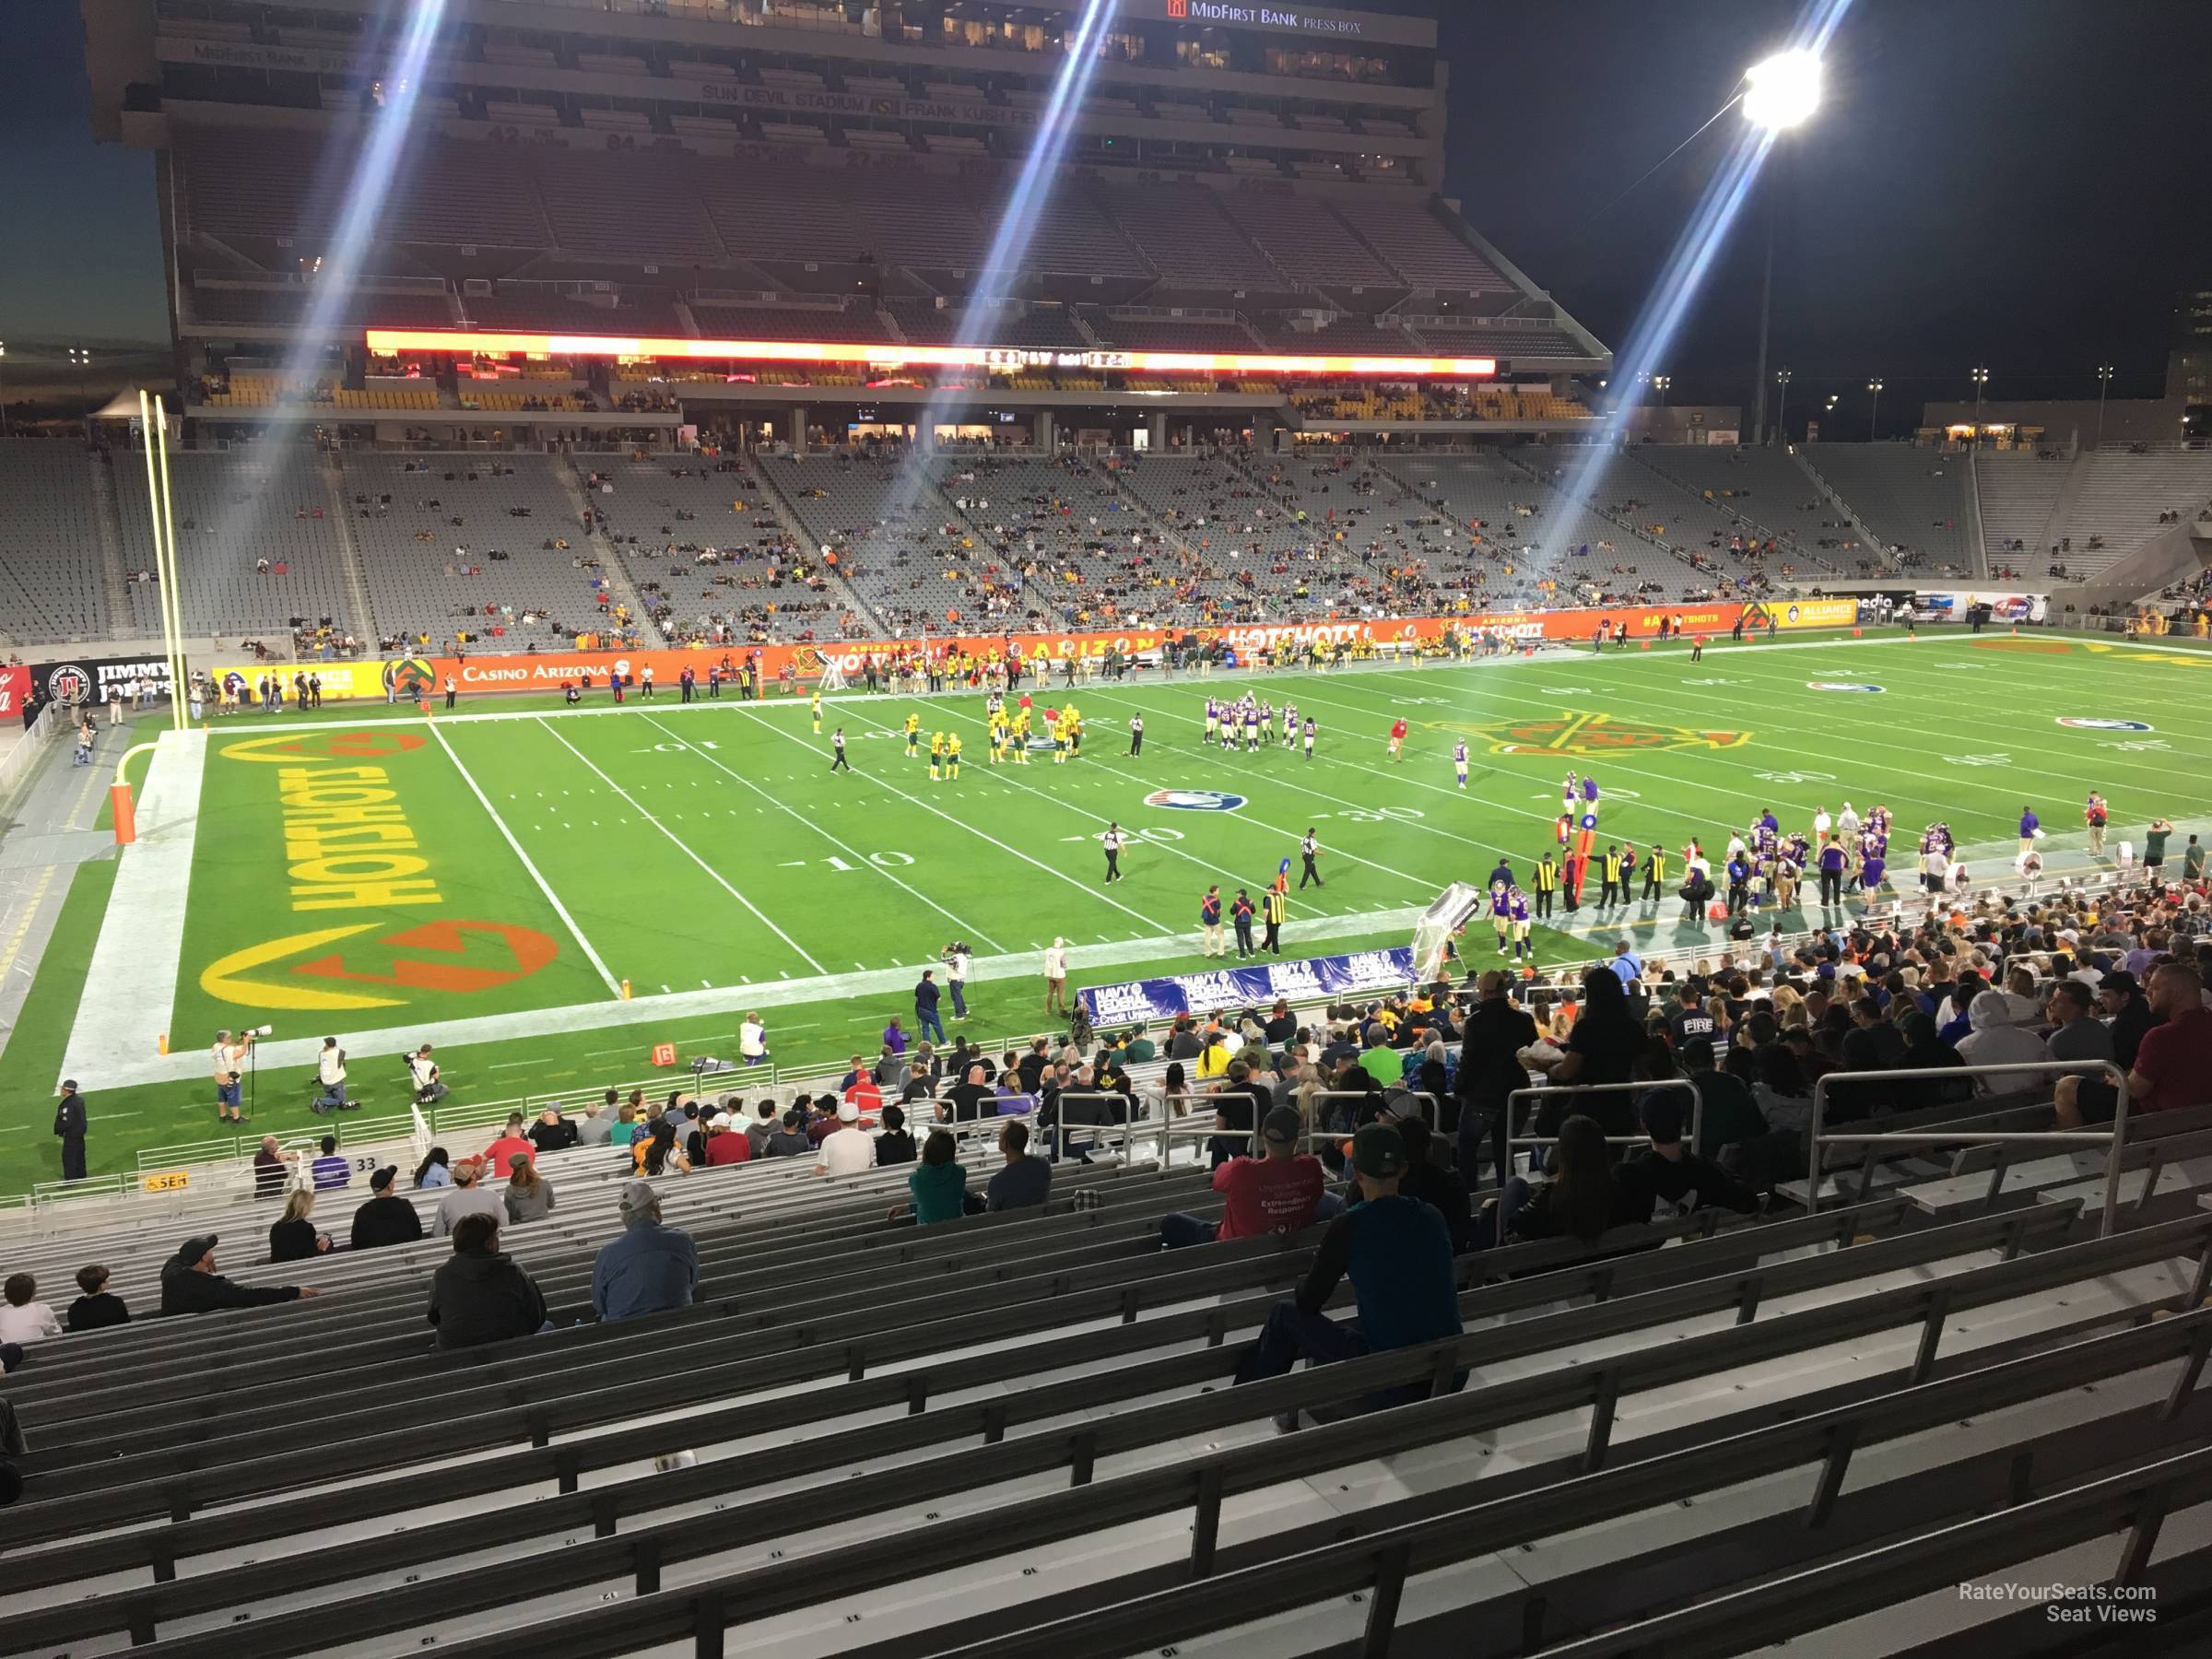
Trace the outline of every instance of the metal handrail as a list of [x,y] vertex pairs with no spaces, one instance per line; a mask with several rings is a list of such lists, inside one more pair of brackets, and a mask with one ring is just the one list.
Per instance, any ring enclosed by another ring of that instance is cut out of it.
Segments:
[[[1821,1204],[1820,1181],[1823,1146],[2031,1145],[2055,1147],[2102,1145],[2108,1148],[2099,1237],[2110,1237],[2115,1226],[2130,1100],[2125,1071],[2110,1060],[2051,1061],[1826,1074],[1815,1081],[1808,1155],[1808,1206],[1818,1209]],[[1825,1129],[1828,1088],[1833,1082],[1952,1080],[1963,1077],[2006,1076],[2049,1077],[2054,1073],[2109,1074],[2118,1091],[2111,1130],[1991,1131],[1945,1131],[1934,1124],[1925,1132],[1828,1134]]]
[[[1510,1092],[1505,1106],[1508,1120],[1507,1159],[1509,1170],[1514,1147],[1544,1147],[1557,1144],[1558,1137],[1513,1135],[1512,1129],[1518,1101],[1546,1097],[1643,1091],[1674,1088],[1686,1089],[1693,1096],[1688,1139],[1693,1149],[1700,1145],[1702,1100],[1693,1078],[1680,1077],[1606,1084],[1530,1086]],[[1605,1137],[1609,1145],[1641,1145],[1649,1138],[1642,1134]]]

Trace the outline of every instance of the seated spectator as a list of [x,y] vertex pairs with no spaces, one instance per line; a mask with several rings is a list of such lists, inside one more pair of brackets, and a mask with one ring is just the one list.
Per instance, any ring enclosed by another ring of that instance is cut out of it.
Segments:
[[859,1125],[860,1108],[848,1100],[837,1106],[837,1129],[824,1137],[819,1146],[816,1174],[834,1176],[861,1173],[875,1166],[875,1138]]
[[644,1181],[625,1182],[618,1207],[624,1231],[600,1250],[594,1261],[592,1295],[594,1312],[603,1322],[618,1322],[692,1305],[700,1272],[698,1247],[688,1233],[663,1223],[659,1194]]
[[[2030,1064],[2052,1059],[2051,1050],[2040,1036],[2017,1022],[2009,996],[1990,991],[1976,997],[1970,1009],[1970,1034],[1957,1044],[1958,1056],[1969,1065]],[[1975,1078],[1976,1092],[1986,1095],[2033,1086],[2033,1077],[1999,1076]]]
[[1043,1205],[1049,1195],[1052,1175],[1051,1163],[1029,1154],[1030,1130],[1028,1123],[1017,1119],[1004,1124],[996,1144],[1006,1159],[1005,1166],[992,1176],[986,1186],[986,1207],[992,1213]]
[[782,1114],[780,1127],[767,1137],[764,1149],[765,1157],[789,1157],[808,1155],[814,1151],[814,1143],[806,1131],[806,1113],[795,1107]]
[[751,1158],[758,1159],[767,1156],[767,1142],[780,1128],[780,1121],[774,1102],[765,1099],[757,1104],[757,1117],[744,1127],[750,1147]]
[[418,1191],[445,1188],[452,1186],[452,1172],[446,1149],[441,1147],[432,1147],[413,1174],[413,1182]]
[[325,1135],[320,1141],[320,1155],[312,1161],[310,1171],[312,1187],[316,1192],[344,1188],[349,1183],[351,1171],[349,1161],[337,1152],[337,1142],[334,1135]]
[[915,1163],[916,1147],[913,1136],[905,1125],[905,1112],[900,1105],[885,1106],[882,1114],[882,1132],[876,1137],[875,1160],[877,1166]]
[[163,1265],[160,1275],[160,1312],[167,1316],[263,1306],[318,1296],[314,1287],[241,1286],[217,1273],[215,1258],[218,1236],[205,1233],[186,1240],[174,1256]]
[[281,1218],[269,1228],[270,1263],[308,1260],[331,1249],[331,1237],[314,1228],[311,1218],[316,1198],[312,1190],[296,1190],[288,1194]]
[[710,1168],[719,1168],[749,1161],[752,1156],[751,1143],[747,1134],[735,1126],[730,1112],[719,1110],[709,1118],[706,1124],[703,1163]]
[[[1723,1158],[1727,1147],[1746,1146],[1764,1136],[1769,1125],[1757,1099],[1756,1088],[1732,1073],[1715,1070],[1715,1046],[1710,1036],[1691,1036],[1682,1043],[1678,1057],[1700,1102],[1699,1155],[1710,1158]],[[1776,1044],[1758,1052],[1776,1056],[1772,1074],[1782,1077],[1784,1066],[1794,1075],[1787,1050]],[[1671,1092],[1678,1101],[1680,1091],[1661,1090],[1646,1099]],[[1804,1103],[1809,1124],[1809,1094]],[[1760,1063],[1754,1057],[1755,1074]]]
[[[1351,1163],[1360,1197],[1327,1226],[1312,1268],[1294,1298],[1275,1306],[1257,1342],[1238,1365],[1235,1381],[1241,1384],[1287,1374],[1300,1359],[1324,1364],[1457,1336],[1463,1329],[1448,1230],[1433,1207],[1404,1195],[1398,1187],[1409,1162],[1401,1132],[1387,1123],[1364,1124],[1354,1136]],[[1371,1394],[1359,1403],[1362,1409],[1378,1409],[1429,1396],[1430,1384],[1426,1380]],[[1322,1312],[1346,1277],[1353,1281],[1357,1320],[1339,1324]],[[1465,1380],[1462,1371],[1451,1383],[1454,1392]],[[1295,1427],[1294,1421],[1278,1418],[1278,1427]]]
[[93,1264],[79,1268],[76,1277],[81,1295],[70,1304],[64,1320],[72,1334],[127,1324],[131,1319],[124,1300],[106,1289],[112,1275],[104,1265]]
[[290,1165],[281,1153],[277,1137],[265,1135],[253,1160],[255,1197],[260,1198],[274,1198],[281,1195],[289,1178]]
[[497,1215],[478,1212],[463,1216],[452,1230],[453,1253],[435,1272],[425,1317],[436,1329],[438,1347],[446,1351],[476,1347],[532,1334],[549,1328],[547,1304],[537,1287],[512,1258],[501,1252]]
[[1396,1126],[1406,1147],[1408,1163],[1399,1183],[1400,1194],[1429,1205],[1443,1218],[1456,1254],[1467,1248],[1471,1224],[1471,1198],[1462,1179],[1435,1159],[1431,1152],[1432,1137],[1427,1122],[1417,1115],[1401,1121]]
[[678,1143],[678,1119],[664,1116],[653,1120],[652,1135],[632,1143],[636,1174],[646,1177],[689,1173],[692,1165]]
[[433,1230],[435,1236],[450,1236],[463,1217],[479,1213],[498,1221],[504,1212],[500,1198],[482,1183],[482,1169],[474,1159],[465,1159],[452,1168],[452,1185],[438,1203]]
[[1233,1156],[1213,1171],[1212,1188],[1226,1198],[1223,1218],[1218,1223],[1180,1212],[1163,1217],[1160,1230],[1164,1246],[1172,1249],[1227,1240],[1300,1231],[1316,1219],[1324,1196],[1325,1175],[1320,1159],[1299,1150],[1303,1124],[1295,1109],[1277,1106],[1268,1112],[1261,1126],[1261,1156]]
[[541,1114],[538,1122],[532,1124],[526,1135],[536,1152],[556,1152],[571,1148],[580,1144],[580,1129],[578,1124],[565,1120],[558,1107],[548,1107]]
[[595,1104],[571,1124],[575,1134],[574,1146],[603,1147],[609,1144],[613,1124],[618,1107],[618,1096],[616,1090],[608,1089],[603,1101]]
[[1564,1120],[1546,1161],[1547,1181],[1534,1184],[1518,1176],[1510,1179],[1477,1230],[1479,1244],[1571,1237],[1585,1243],[1594,1242],[1608,1229],[1639,1221],[1636,1206],[1639,1194],[1618,1182],[1604,1128],[1595,1120],[1579,1114]]
[[617,1150],[627,1154],[639,1130],[639,1106],[634,1099],[620,1107],[608,1133],[608,1145]]
[[551,1183],[539,1175],[530,1157],[524,1152],[514,1152],[509,1158],[509,1182],[502,1194],[507,1218],[512,1225],[544,1218],[555,1208],[555,1192]]
[[503,1172],[511,1168],[512,1159],[519,1154],[526,1159],[534,1157],[536,1147],[524,1133],[524,1119],[520,1112],[510,1113],[502,1135],[487,1148],[478,1160],[487,1171]]
[[355,1212],[348,1244],[354,1250],[379,1248],[415,1241],[423,1236],[423,1226],[414,1206],[393,1191],[397,1171],[394,1166],[384,1166],[371,1172],[370,1182],[372,1196]]
[[908,1177],[911,1205],[889,1212],[889,1220],[910,1219],[923,1226],[955,1219],[966,1214],[982,1213],[982,1202],[966,1192],[967,1169],[958,1161],[958,1142],[950,1130],[937,1129],[931,1131],[922,1150],[920,1160]]
[[1700,1207],[1720,1207],[1744,1214],[1756,1213],[1761,1206],[1758,1194],[1714,1164],[1688,1150],[1683,1143],[1683,1106],[1680,1093],[1663,1091],[1646,1095],[1641,1104],[1641,1120],[1651,1145],[1640,1157],[1620,1166],[1616,1176],[1633,1198],[1623,1202],[1644,1221],[1662,1218],[1659,1206],[1665,1206],[1674,1214],[1686,1214]]
[[[0,1286],[0,1347],[11,1347],[19,1350],[34,1343],[63,1335],[65,1330],[49,1305],[37,1300],[37,1280],[27,1272],[9,1275]],[[15,1370],[13,1362],[6,1369]]]

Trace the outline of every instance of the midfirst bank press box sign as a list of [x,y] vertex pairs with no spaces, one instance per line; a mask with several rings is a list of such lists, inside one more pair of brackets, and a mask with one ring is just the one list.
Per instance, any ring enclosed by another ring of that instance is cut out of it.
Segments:
[[1094,1029],[1171,1019],[1182,1014],[1239,1009],[1273,1003],[1277,997],[1308,1003],[1399,990],[1414,980],[1413,950],[1408,947],[1236,968],[1086,988],[1078,993]]

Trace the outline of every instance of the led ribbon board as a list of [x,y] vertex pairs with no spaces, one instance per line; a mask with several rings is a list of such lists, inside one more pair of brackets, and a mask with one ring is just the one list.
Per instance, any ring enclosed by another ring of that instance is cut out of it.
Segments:
[[1012,371],[1024,369],[1116,370],[1143,373],[1198,373],[1266,375],[1326,375],[1404,379],[1487,379],[1497,372],[1497,360],[1489,358],[1418,358],[1130,351],[1044,351],[993,347],[856,343],[646,338],[370,328],[364,335],[369,351],[384,355],[428,352],[564,357],[637,358],[854,364],[884,368],[926,366]]

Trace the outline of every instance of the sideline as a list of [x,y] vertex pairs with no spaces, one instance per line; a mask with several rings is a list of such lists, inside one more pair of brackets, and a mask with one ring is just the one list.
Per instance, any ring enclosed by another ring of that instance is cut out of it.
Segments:
[[[161,733],[137,809],[139,838],[124,850],[64,1057],[61,1076],[103,1080],[115,1054],[151,1052],[173,1008],[198,826],[207,745],[204,732]],[[187,1056],[186,1073],[204,1067],[206,1055],[196,1048]]]

